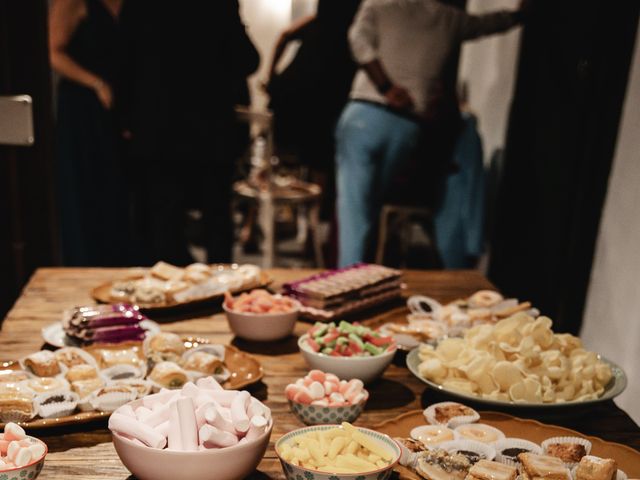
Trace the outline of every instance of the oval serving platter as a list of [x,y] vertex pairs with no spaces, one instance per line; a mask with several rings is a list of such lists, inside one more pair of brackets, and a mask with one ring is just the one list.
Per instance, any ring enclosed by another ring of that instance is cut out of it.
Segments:
[[[592,444],[592,453],[603,458],[615,458],[619,467],[631,478],[640,478],[640,452],[621,444],[606,441],[600,438],[584,435],[576,431],[555,425],[546,424],[530,419],[524,419],[503,413],[479,411],[481,418],[478,423],[483,423],[499,429],[508,437],[523,438],[538,444],[548,438],[560,436],[575,436],[588,439]],[[422,410],[411,411],[372,427],[377,431],[384,433],[392,437],[408,437],[412,428],[426,423]],[[400,480],[422,480],[416,474],[403,467],[397,467],[400,474]]]
[[[263,368],[258,360],[251,355],[240,350],[233,346],[225,345],[225,365],[231,373],[231,377],[223,384],[224,388],[230,390],[238,390],[260,381],[264,375]],[[93,411],[89,412],[81,412],[66,416],[57,418],[43,419],[39,418],[19,424],[25,428],[30,429],[39,429],[87,423],[109,417],[110,413]],[[211,344],[209,339],[197,337],[183,337],[186,348],[194,348],[200,345]],[[122,348],[122,345],[108,345],[85,346],[85,350],[95,356],[95,351],[99,349],[111,349]],[[128,342],[126,346],[137,346],[137,354],[143,359],[141,342]],[[15,362],[5,362],[8,368]],[[0,429],[4,428],[5,424],[0,422]]]
[[561,409],[569,407],[582,406],[586,406],[603,402],[613,399],[622,393],[625,389],[627,385],[627,377],[622,368],[613,362],[601,356],[598,358],[610,365],[613,375],[602,396],[596,399],[583,401],[573,401],[558,403],[535,403],[509,402],[479,397],[448,389],[439,384],[426,379],[419,374],[419,365],[421,361],[419,357],[419,346],[410,352],[407,356],[406,361],[407,366],[413,375],[433,389],[459,399],[497,407],[554,409]]

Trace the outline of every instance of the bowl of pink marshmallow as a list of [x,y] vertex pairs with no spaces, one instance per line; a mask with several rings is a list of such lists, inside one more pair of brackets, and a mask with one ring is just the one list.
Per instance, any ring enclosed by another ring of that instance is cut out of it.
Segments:
[[336,375],[318,370],[311,370],[305,377],[298,379],[295,383],[287,385],[285,393],[292,411],[301,421],[307,425],[340,424],[344,422],[354,422],[362,412],[369,397],[368,391],[364,389],[364,384],[360,379],[340,380]]
[[34,437],[26,435],[24,429],[15,423],[10,422],[5,425],[4,431],[0,436],[0,478],[8,480],[33,480],[38,476],[43,467],[45,458],[48,450],[46,444],[40,440]]
[[174,480],[178,478],[196,478],[200,480],[230,480],[243,478],[253,472],[263,457],[268,445],[273,425],[270,409],[246,391],[225,390],[211,377],[200,378],[196,383],[188,382],[179,390],[164,390],[121,406],[110,416],[109,423],[116,451],[126,468],[140,480]]

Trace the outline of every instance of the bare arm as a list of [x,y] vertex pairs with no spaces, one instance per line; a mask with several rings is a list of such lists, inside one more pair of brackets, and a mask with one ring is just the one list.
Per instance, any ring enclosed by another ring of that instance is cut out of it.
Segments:
[[65,50],[77,27],[87,14],[86,6],[82,0],[53,0],[49,14],[49,48],[51,65],[57,73],[79,84],[94,90],[104,107],[110,109],[113,101],[110,87],[98,76],[84,68],[71,58]]
[[443,7],[450,9],[461,40],[470,40],[489,35],[504,32],[525,21],[531,5],[530,1],[526,0],[521,0],[519,8],[514,11],[509,11],[503,10],[485,14],[477,15],[469,14],[462,10],[457,9],[453,7]]
[[299,39],[315,19],[315,15],[311,15],[303,18],[293,24],[287,29],[281,33],[276,43],[272,57],[268,73],[268,83],[274,75],[277,66],[289,42]]

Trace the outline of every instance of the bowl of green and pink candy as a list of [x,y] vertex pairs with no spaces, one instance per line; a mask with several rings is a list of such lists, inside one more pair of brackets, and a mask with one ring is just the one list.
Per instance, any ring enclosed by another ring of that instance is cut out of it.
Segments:
[[378,331],[359,324],[342,321],[338,324],[318,322],[304,335],[299,338],[298,343],[301,352],[306,361],[311,368],[334,374],[345,380],[356,378],[366,383],[373,381],[380,376],[391,362],[397,349],[396,341],[391,337],[383,335]]

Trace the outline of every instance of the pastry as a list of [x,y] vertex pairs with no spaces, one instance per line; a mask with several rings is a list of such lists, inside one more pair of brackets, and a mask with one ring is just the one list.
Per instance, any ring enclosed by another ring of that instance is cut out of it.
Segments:
[[485,443],[492,443],[504,439],[504,434],[499,430],[486,424],[468,424],[457,427],[455,430],[460,436],[468,439]]
[[85,380],[96,378],[98,374],[97,370],[93,366],[86,364],[77,365],[70,368],[65,375],[65,378],[70,382]]
[[415,440],[411,438],[398,438],[400,437],[394,439],[400,443],[400,444],[404,446],[411,452],[418,453],[429,449],[427,446],[418,440]]
[[121,349],[104,349],[99,351],[99,363],[101,368],[108,368],[117,365],[123,365],[121,364],[139,366],[142,361],[134,348],[123,348]]
[[15,383],[29,379],[30,375],[26,371],[20,370],[0,370],[0,383]]
[[558,458],[545,455],[541,455],[530,453],[521,453],[517,457],[521,464],[521,474],[524,480],[537,480],[541,479],[550,480],[571,480],[567,469],[562,461]]
[[575,480],[615,480],[617,475],[617,462],[613,459],[605,459],[594,456],[588,455],[582,458],[575,471]]
[[55,354],[56,360],[61,364],[63,364],[67,367],[72,367],[76,365],[82,365],[88,363],[87,359],[83,355],[81,350],[73,348],[67,348],[56,351]]
[[415,466],[417,473],[427,480],[464,480],[469,471],[471,464],[465,456],[456,454],[450,454],[443,450],[432,450],[420,453]]
[[25,381],[22,384],[20,384],[37,393],[43,393],[58,390],[64,389],[68,389],[68,384],[63,380],[59,378],[51,377],[39,377],[35,378],[32,378]]
[[150,379],[163,387],[173,389],[182,387],[188,380],[186,372],[176,364],[172,362],[165,361],[156,364],[151,372],[149,376]]
[[17,391],[12,392],[6,391],[4,392],[0,392],[0,413],[9,412],[19,412],[29,416],[33,415],[34,411],[33,400],[29,394]]
[[221,374],[224,370],[224,363],[215,355],[202,351],[198,351],[190,355],[183,363],[183,368],[187,370],[191,370],[213,375],[214,374]]
[[71,383],[71,387],[72,391],[76,392],[80,398],[85,398],[91,394],[91,393],[100,388],[104,385],[104,381],[98,377],[89,379],[82,380],[78,380]]
[[46,350],[42,350],[27,356],[23,363],[28,368],[36,375],[42,377],[51,377],[57,375],[61,372],[60,367],[53,352]]
[[184,273],[183,269],[162,261],[158,261],[150,270],[150,274],[155,277],[166,281],[171,280],[177,280],[182,277]]
[[454,431],[442,425],[424,425],[426,426],[415,427],[410,433],[412,438],[421,442],[426,445],[434,445],[455,439]]
[[461,404],[450,404],[442,406],[437,406],[435,409],[435,418],[438,423],[445,424],[454,417],[463,416],[473,416],[475,412],[474,410]]
[[186,349],[184,343],[180,337],[174,333],[162,332],[155,335],[148,340],[148,354],[152,360],[157,362],[162,361],[170,361],[177,362],[185,351]]
[[552,443],[546,447],[546,453],[551,456],[556,457],[567,463],[578,463],[587,454],[585,446],[581,444],[563,443]]
[[[62,322],[66,335],[86,344],[98,342],[103,343],[118,343],[126,341],[139,341],[144,339],[145,332],[140,323],[147,318],[140,313],[136,307],[124,304],[107,306],[77,307],[66,312]],[[63,349],[67,351],[74,349]]]
[[470,468],[469,473],[465,480],[515,480],[518,474],[517,469],[514,467],[491,461],[485,460],[480,460]]

